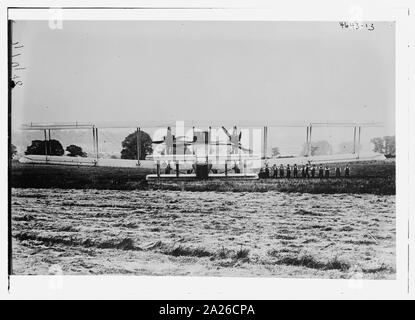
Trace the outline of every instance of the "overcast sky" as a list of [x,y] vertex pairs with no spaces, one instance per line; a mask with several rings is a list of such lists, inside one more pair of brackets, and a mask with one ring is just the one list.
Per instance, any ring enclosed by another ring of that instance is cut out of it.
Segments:
[[24,85],[13,89],[12,117],[14,126],[29,122],[57,122],[80,121],[87,122],[128,121],[188,121],[205,119],[238,121],[246,120],[295,121],[377,121],[385,123],[384,134],[394,134],[395,90],[394,24],[390,22],[376,22],[374,31],[341,29],[338,22],[219,22],[95,21],[63,21],[63,29],[50,29],[47,21],[17,21],[13,27],[13,39],[25,45],[16,60],[27,69],[18,71]]

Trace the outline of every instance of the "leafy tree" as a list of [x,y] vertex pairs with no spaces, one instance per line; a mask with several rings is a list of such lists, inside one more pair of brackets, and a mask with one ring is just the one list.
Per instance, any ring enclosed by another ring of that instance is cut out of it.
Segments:
[[9,146],[9,155],[11,158],[12,160],[13,158],[17,153],[17,149],[15,145],[11,144]]
[[[324,155],[328,155],[332,154],[332,147],[330,143],[328,141],[324,140],[319,140],[321,141],[311,142],[310,149],[310,154],[311,156]],[[301,152],[302,157],[303,156],[307,154],[308,147],[309,143],[304,143],[303,148]]]
[[26,155],[50,155],[61,156],[64,154],[64,150],[62,144],[57,140],[52,139],[52,140],[47,141],[43,140],[33,140],[31,145],[27,147],[27,149],[25,152]]
[[396,155],[396,149],[395,136],[386,136],[384,137],[385,145],[385,154],[388,155]]
[[[137,133],[133,132],[126,137],[122,143],[122,147],[121,156],[122,159],[137,159]],[[140,145],[140,155],[139,159],[144,160],[147,155],[153,153],[152,144],[152,140],[149,135],[145,132],[141,130]]]
[[67,153],[68,151],[68,156],[74,157],[77,156],[81,157],[85,157],[88,155],[84,152],[83,152],[82,148],[78,146],[74,145],[69,145],[66,149]]
[[393,157],[396,153],[396,151],[395,136],[386,136],[382,137],[376,137],[372,139],[371,140],[371,141],[374,145],[373,151],[379,153],[387,155],[392,155]]
[[371,141],[374,145],[373,151],[375,152],[384,154],[385,152],[384,139],[381,137],[378,137],[371,139]]

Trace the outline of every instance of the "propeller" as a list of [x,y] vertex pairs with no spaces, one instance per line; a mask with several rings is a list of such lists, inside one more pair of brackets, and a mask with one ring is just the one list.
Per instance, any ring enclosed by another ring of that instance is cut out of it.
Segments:
[[[223,143],[217,142],[213,144],[220,145],[225,145],[232,146],[235,148],[237,147],[242,150],[247,152],[251,152],[253,150],[243,147],[241,144],[242,131],[239,132],[239,135],[237,135],[237,129],[235,125],[234,130],[232,136],[227,129],[223,126],[222,127],[222,128],[224,132],[228,137],[230,140],[230,141],[226,143]],[[237,142],[234,140],[236,134],[237,136]]]
[[239,144],[239,149],[240,149],[247,152],[252,152],[252,150],[247,148],[241,146],[243,145]]
[[223,125],[222,128],[226,135],[230,138],[231,138],[231,135]]

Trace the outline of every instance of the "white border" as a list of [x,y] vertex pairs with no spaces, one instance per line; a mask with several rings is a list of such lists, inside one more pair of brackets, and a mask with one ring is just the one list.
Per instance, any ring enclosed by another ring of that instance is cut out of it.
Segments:
[[[397,218],[396,222],[397,244],[397,280],[325,280],[262,278],[184,277],[108,276],[65,276],[61,278],[46,276],[11,276],[11,290],[7,293],[7,241],[7,207],[3,205],[3,211],[0,217],[1,249],[0,254],[0,294],[7,298],[97,298],[180,299],[233,299],[352,298],[408,298],[408,238],[409,188],[408,169],[414,175],[414,170],[409,165],[409,127],[414,134],[413,125],[409,126],[409,52],[407,45],[410,38],[410,26],[407,10],[410,1],[322,1],[293,1],[280,5],[265,1],[254,3],[250,1],[197,1],[174,1],[174,7],[190,7],[209,8],[218,7],[222,9],[80,9],[64,11],[64,19],[106,20],[110,19],[183,20],[255,20],[316,21],[323,20],[338,21],[351,20],[354,8],[359,7],[363,14],[363,20],[396,21],[396,112],[397,160]],[[14,19],[47,19],[49,10],[45,9],[28,9],[35,6],[46,7],[161,7],[173,7],[171,1],[11,1],[1,2],[0,9],[1,21],[0,38],[2,42],[2,48],[7,48],[7,7],[27,7],[27,9],[13,9],[8,15]],[[7,166],[1,166],[1,203],[7,203]],[[7,74],[7,51],[2,49],[1,58],[1,70],[3,75]],[[7,163],[7,139],[1,139],[1,152],[3,163]],[[4,111],[1,118],[2,128],[7,135],[7,117]],[[3,110],[7,110],[7,94],[1,100]],[[0,81],[1,88],[7,88],[7,79],[3,76]]]
[[409,240],[408,248],[409,258],[409,268],[409,276],[408,289],[412,298],[415,298],[415,259],[414,261],[415,253],[415,166],[415,127],[413,121],[415,118],[415,111],[414,107],[415,101],[415,58],[415,9],[415,5],[413,5],[411,9],[412,17],[407,24],[409,25],[408,32],[408,51],[407,49],[408,60],[407,75],[409,79],[407,91],[408,93],[408,102],[409,114],[408,118],[409,128],[409,163],[410,167],[408,171],[409,179],[409,195],[408,220],[409,224],[408,226],[409,230],[408,234]]

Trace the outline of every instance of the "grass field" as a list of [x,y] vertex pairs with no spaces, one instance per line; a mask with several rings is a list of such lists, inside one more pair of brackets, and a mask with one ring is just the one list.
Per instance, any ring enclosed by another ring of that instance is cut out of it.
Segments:
[[[256,181],[237,182],[233,183],[228,181],[191,182],[184,184],[170,182],[151,185],[151,188],[159,189],[201,191],[239,191],[243,192],[252,191],[262,192],[271,190],[285,192],[330,193],[361,193],[384,194],[395,194],[395,161],[377,161],[355,162],[351,164],[351,177],[347,179],[343,178],[339,179],[332,177],[328,179],[263,179]],[[11,187],[36,188],[88,189],[136,190],[147,190],[148,186],[144,176],[150,173],[154,173],[154,170],[139,168],[80,167],[53,165],[34,165],[22,164],[14,160],[11,167],[11,178],[10,183]],[[338,165],[344,168],[344,164],[328,164],[334,173],[334,167]]]
[[359,195],[340,194],[324,195],[319,194],[268,192],[204,192],[140,190],[128,191],[112,190],[32,189],[12,189],[13,268],[15,274],[48,274],[61,270],[63,274],[123,274],[148,275],[235,276],[380,279],[395,279],[395,196],[365,194]]
[[14,274],[48,274],[57,268],[65,274],[103,274],[233,276],[390,279],[395,277],[395,161],[352,163],[351,178],[309,179],[268,179],[231,183],[224,181],[190,182],[183,185],[148,186],[144,178],[148,171],[125,168],[47,166],[23,165],[14,161],[11,169],[12,205],[13,261]]
[[155,173],[155,170],[151,170],[140,168],[126,168],[69,166],[59,165],[38,165],[22,164],[17,161],[13,161],[11,168],[12,174],[11,181],[11,187],[57,188],[67,189],[71,188],[78,189],[86,189],[90,188],[99,189],[142,189],[146,187],[145,178],[147,174]]
[[191,181],[183,183],[172,181],[168,182],[164,181],[159,182],[155,181],[149,183],[151,189],[167,190],[190,191],[247,192],[263,192],[274,191],[296,193],[329,194],[341,193],[358,194],[362,194],[395,195],[395,179],[391,178],[356,178],[341,178],[319,179],[318,178],[310,179],[271,179],[238,181]]

